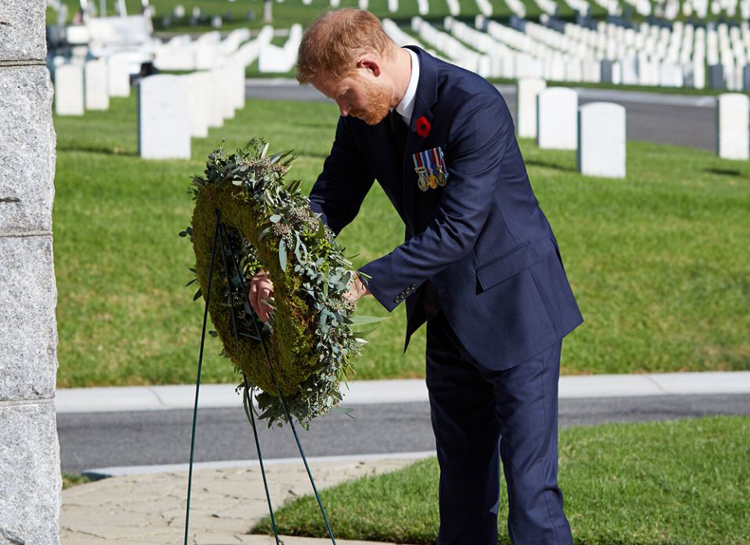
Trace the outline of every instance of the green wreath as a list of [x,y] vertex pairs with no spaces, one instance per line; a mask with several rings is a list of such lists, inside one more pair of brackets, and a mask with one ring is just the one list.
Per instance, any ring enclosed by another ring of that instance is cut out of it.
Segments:
[[[193,270],[200,287],[193,300],[206,296],[212,249],[218,212],[226,229],[228,249],[222,257],[220,245],[214,262],[208,311],[217,335],[223,344],[222,355],[231,359],[237,372],[243,372],[251,387],[262,390],[256,396],[261,413],[258,418],[280,425],[287,419],[279,394],[279,389],[291,415],[307,428],[311,419],[328,412],[341,401],[340,384],[355,373],[351,363],[366,343],[363,337],[371,331],[354,331],[354,327],[379,321],[385,318],[352,316],[357,305],[344,298],[355,271],[331,231],[309,207],[309,199],[300,193],[300,181],[283,182],[294,158],[290,152],[267,156],[268,145],[264,139],[252,139],[245,147],[227,156],[223,145],[210,154],[203,176],[194,176],[191,189],[195,203],[191,226],[179,234],[192,240],[197,265]],[[268,322],[261,322],[252,311],[243,286],[262,268],[267,270],[274,286],[274,309]],[[233,271],[231,253],[238,260],[243,279],[236,274],[228,282],[224,261]],[[257,330],[261,333],[273,367],[272,375]],[[232,321],[232,306],[235,314],[238,339]]]

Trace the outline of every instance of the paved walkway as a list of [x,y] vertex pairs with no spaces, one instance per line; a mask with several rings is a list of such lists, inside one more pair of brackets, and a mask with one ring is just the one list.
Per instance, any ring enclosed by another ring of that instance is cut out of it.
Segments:
[[[609,375],[564,376],[560,380],[559,394],[561,399],[704,394],[750,394],[750,372],[703,372],[697,373],[631,374]],[[193,408],[195,385],[170,386],[61,389],[56,392],[55,406],[58,413],[145,411],[181,409]],[[362,405],[388,403],[427,402],[428,396],[424,379],[405,380],[351,381],[342,401],[346,405]],[[234,408],[242,402],[235,392],[236,384],[205,384],[200,387],[200,408]]]
[[[61,518],[61,545],[93,545],[106,544],[139,545],[174,545],[183,543],[186,505],[187,471],[114,477],[64,490]],[[248,468],[232,468],[194,471],[190,521],[190,543],[197,545],[276,545],[273,537],[247,534],[251,527],[268,514],[260,469],[256,466]],[[319,489],[364,476],[384,473],[402,468],[414,462],[414,458],[377,460],[370,459],[328,462],[311,462],[310,466]],[[273,464],[266,468],[273,504],[275,509],[288,499],[310,493],[311,489],[304,467],[300,461],[293,464]],[[330,539],[283,537],[284,545],[314,545],[330,543]],[[336,540],[340,545],[366,545],[365,542]]]

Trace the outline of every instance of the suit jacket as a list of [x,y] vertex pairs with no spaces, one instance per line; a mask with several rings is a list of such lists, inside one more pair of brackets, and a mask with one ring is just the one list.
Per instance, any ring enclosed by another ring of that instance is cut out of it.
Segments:
[[[469,353],[486,369],[506,370],[540,353],[577,327],[583,320],[566,276],[556,238],[533,193],[515,136],[514,122],[499,91],[480,76],[435,58],[416,46],[410,46],[419,56],[420,72],[414,108],[403,155],[396,150],[388,118],[373,127],[353,117],[340,117],[332,149],[310,194],[311,207],[336,234],[353,220],[376,178],[406,225],[405,242],[391,252],[359,268],[371,277],[367,285],[373,296],[390,312],[404,300],[407,314],[405,352],[412,334],[426,321],[421,302],[425,280],[432,280],[446,318]],[[411,154],[441,146],[450,175],[446,184],[424,192],[419,189]],[[423,116],[430,122],[431,130],[425,138],[416,133],[416,121]]]

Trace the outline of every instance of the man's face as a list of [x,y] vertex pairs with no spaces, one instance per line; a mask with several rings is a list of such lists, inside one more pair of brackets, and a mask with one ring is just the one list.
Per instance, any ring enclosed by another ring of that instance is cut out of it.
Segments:
[[371,125],[376,125],[388,115],[392,98],[392,89],[386,82],[373,76],[368,70],[359,68],[354,73],[339,79],[333,78],[326,74],[321,74],[312,80],[312,85],[324,95],[334,100],[339,107],[342,116],[351,115],[360,119]]

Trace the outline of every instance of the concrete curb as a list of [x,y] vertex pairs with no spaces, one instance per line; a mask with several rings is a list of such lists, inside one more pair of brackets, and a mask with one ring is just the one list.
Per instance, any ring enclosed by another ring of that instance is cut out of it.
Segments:
[[[436,451],[403,452],[380,454],[363,454],[332,456],[306,457],[308,463],[324,463],[379,462],[390,460],[419,460],[436,455]],[[176,472],[189,470],[189,463],[139,466],[128,466],[86,469],[81,473],[95,480],[117,476]],[[257,459],[235,460],[204,462],[194,462],[194,470],[208,470],[257,468],[261,465]],[[264,459],[264,467],[283,465],[303,464],[301,457],[287,458]]]
[[[561,399],[572,398],[635,397],[642,396],[681,395],[750,394],[750,372],[705,372],[701,373],[676,373],[654,374],[565,376],[560,378],[559,395]],[[61,389],[56,392],[55,405],[57,414],[95,412],[115,412],[189,409],[193,407],[195,392],[195,385],[171,385],[143,387],[120,387]],[[345,390],[343,406],[389,403],[428,402],[428,392],[423,379],[400,380],[354,381],[349,383],[349,392]],[[201,386],[199,404],[200,408],[232,408],[241,406],[241,397],[235,393],[235,384],[206,384]]]

